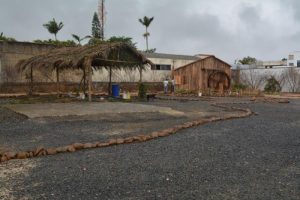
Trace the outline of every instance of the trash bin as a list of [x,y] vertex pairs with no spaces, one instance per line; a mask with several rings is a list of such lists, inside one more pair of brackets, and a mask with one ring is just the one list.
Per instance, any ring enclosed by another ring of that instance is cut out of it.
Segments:
[[117,84],[113,84],[112,87],[112,97],[119,97],[120,95],[120,86]]

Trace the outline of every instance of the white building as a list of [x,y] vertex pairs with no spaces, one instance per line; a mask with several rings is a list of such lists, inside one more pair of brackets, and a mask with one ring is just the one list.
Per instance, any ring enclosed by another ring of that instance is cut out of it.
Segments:
[[288,57],[287,65],[291,67],[300,67],[300,51],[296,51],[291,53],[290,53]]
[[[167,78],[171,78],[172,74],[172,70],[173,70],[193,62],[201,58],[209,56],[210,55],[199,54],[194,56],[184,55],[180,55],[160,53],[143,53],[145,57],[154,63],[153,67],[147,66],[145,71],[143,72],[142,79],[145,82],[160,82]],[[130,71],[120,70],[113,72],[112,78],[113,82],[138,82],[140,76],[138,71]],[[93,75],[93,80],[98,81],[107,81],[108,77],[108,72],[104,69],[99,72],[95,72]]]

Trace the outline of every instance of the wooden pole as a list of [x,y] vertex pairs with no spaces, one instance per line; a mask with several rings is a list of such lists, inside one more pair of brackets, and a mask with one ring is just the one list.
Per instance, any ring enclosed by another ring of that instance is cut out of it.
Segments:
[[88,97],[90,103],[92,100],[92,67],[90,62],[87,62],[88,66],[87,64],[88,72]]
[[58,98],[60,95],[60,85],[59,74],[59,70],[60,69],[56,68],[56,80],[57,92]]
[[86,70],[84,67],[83,72],[83,93],[86,94]]
[[108,95],[111,96],[112,92],[111,93],[112,81],[112,67],[109,67],[109,80],[108,91]]
[[140,76],[140,78],[139,82],[142,83],[142,68],[140,68],[139,70]]
[[31,65],[30,72],[30,86],[29,95],[32,95],[33,93],[33,69]]

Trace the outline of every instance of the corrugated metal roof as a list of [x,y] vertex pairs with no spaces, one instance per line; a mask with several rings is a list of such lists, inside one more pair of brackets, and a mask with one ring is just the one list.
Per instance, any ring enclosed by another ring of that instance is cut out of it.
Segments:
[[166,59],[170,59],[187,60],[196,60],[200,58],[196,56],[182,55],[171,54],[159,53],[148,53],[142,52],[143,55],[148,58],[155,58]]

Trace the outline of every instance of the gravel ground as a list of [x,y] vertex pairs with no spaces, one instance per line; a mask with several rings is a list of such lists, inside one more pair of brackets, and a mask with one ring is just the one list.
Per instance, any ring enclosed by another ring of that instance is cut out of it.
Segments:
[[136,144],[111,147],[45,157],[26,160],[15,160],[0,166],[0,198],[33,199],[271,199],[300,199],[300,101],[294,101],[290,104],[285,105],[275,104],[262,104],[240,105],[249,107],[260,115],[248,118],[214,123],[182,131],[169,137]]
[[31,150],[37,147],[41,146],[46,148],[63,146],[78,142],[86,142],[103,141],[112,138],[143,134],[149,134],[153,131],[162,130],[191,120],[209,116],[223,115],[233,110],[226,110],[210,106],[211,102],[191,102],[163,101],[157,100],[149,103],[145,102],[140,104],[161,106],[164,107],[170,107],[176,110],[185,112],[188,116],[172,116],[161,113],[138,113],[114,114],[79,116],[51,117],[29,119],[6,108],[0,106],[0,149],[9,149],[13,151],[22,151]]

